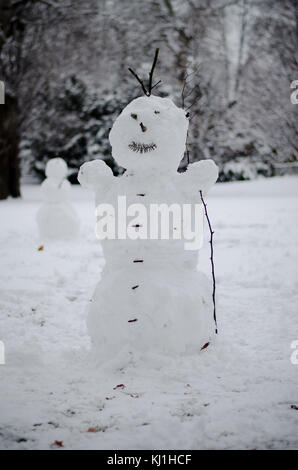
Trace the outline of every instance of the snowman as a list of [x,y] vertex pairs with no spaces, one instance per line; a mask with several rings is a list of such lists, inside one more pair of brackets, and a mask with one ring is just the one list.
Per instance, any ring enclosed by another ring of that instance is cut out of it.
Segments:
[[61,158],[53,158],[47,162],[45,173],[46,173],[46,178],[41,185],[44,201],[37,214],[37,221],[41,239],[52,238],[57,239],[74,237],[78,235],[80,226],[79,219],[70,201],[71,184],[66,178],[68,170],[66,162]]
[[[102,239],[102,245],[106,263],[102,275],[90,304],[88,318],[88,328],[96,355],[101,362],[119,355],[130,357],[135,354],[157,353],[169,355],[196,354],[213,339],[215,329],[213,317],[212,288],[210,280],[201,272],[197,270],[197,251],[185,249],[183,236],[170,239],[157,238],[153,239],[144,236],[145,226],[138,216],[129,221],[129,231],[135,229],[137,236],[129,238],[122,236],[112,239]],[[115,208],[120,195],[125,196],[127,207],[133,208],[141,204],[149,214],[152,205],[165,204],[169,207],[173,204],[192,204],[201,202],[199,190],[204,196],[218,178],[218,168],[211,159],[190,164],[185,173],[178,173],[177,169],[185,151],[188,123],[185,111],[179,108],[168,98],[150,95],[134,99],[116,119],[109,136],[114,159],[127,170],[121,177],[114,177],[109,167],[101,159],[82,164],[78,178],[81,185],[95,191],[96,206],[104,202]]]

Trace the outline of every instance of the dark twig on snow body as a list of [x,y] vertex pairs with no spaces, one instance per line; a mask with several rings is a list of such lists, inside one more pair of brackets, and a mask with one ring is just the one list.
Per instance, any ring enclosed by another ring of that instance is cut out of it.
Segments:
[[215,300],[216,288],[215,270],[214,261],[214,255],[213,238],[214,232],[212,228],[210,220],[207,209],[207,205],[203,197],[202,191],[200,189],[200,195],[202,203],[203,203],[205,214],[207,221],[210,233],[210,242],[209,240],[211,253],[210,257],[212,274],[213,286],[212,298],[213,300],[213,314],[215,325],[215,332],[217,335],[218,331],[217,325],[216,310],[216,298]]

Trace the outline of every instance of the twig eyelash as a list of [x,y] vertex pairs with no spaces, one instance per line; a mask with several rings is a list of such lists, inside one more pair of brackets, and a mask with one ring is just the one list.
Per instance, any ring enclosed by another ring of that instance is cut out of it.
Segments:
[[157,148],[156,144],[152,143],[153,144],[144,144],[133,142],[128,146],[128,147],[135,152],[141,153],[146,153],[154,150]]

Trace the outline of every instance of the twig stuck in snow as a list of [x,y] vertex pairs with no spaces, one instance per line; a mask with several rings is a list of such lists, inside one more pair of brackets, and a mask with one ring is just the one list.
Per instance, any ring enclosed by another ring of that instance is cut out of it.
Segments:
[[151,91],[156,87],[160,85],[162,82],[160,79],[159,81],[152,86]]
[[[199,78],[199,71],[196,67],[191,73],[186,72],[185,74],[181,96],[182,107],[187,111],[193,107],[201,98],[202,94],[198,80]],[[187,98],[191,99],[192,96],[192,101],[186,108],[186,100]]]
[[217,335],[218,331],[217,325],[216,310],[216,298],[215,300],[216,288],[215,270],[214,261],[214,255],[213,238],[214,232],[212,228],[210,220],[207,209],[207,205],[203,197],[202,191],[200,189],[200,196],[204,207],[205,215],[208,225],[210,233],[210,248],[211,252],[210,257],[212,274],[213,286],[212,298],[213,300],[213,314],[215,325],[215,332]]
[[155,54],[153,62],[150,73],[149,74],[149,80],[148,91],[144,83],[136,73],[133,69],[129,68],[128,69],[132,74],[138,81],[140,84],[145,95],[149,97],[150,96],[153,89],[158,86],[161,82],[161,80],[160,80],[152,86],[153,80],[153,76],[156,65],[158,59],[159,49],[157,48],[155,52]]
[[190,155],[189,151],[188,142],[189,133],[187,130],[186,146],[187,163],[189,166],[190,160]]
[[144,84],[144,83],[134,71],[130,68],[127,69],[132,73],[132,74],[138,81],[140,84],[145,95],[148,96],[148,93]]
[[151,95],[152,87],[153,75],[156,64],[158,59],[159,49],[158,47],[155,52],[155,54],[151,70],[149,74],[149,86],[148,90],[149,96]]

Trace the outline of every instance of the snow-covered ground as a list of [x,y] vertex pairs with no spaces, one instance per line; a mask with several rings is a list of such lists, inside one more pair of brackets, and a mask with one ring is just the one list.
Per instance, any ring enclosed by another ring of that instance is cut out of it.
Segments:
[[[6,365],[0,366],[0,447],[6,449],[46,449],[50,448],[81,449],[229,449],[233,448],[262,449],[298,449],[298,410],[291,406],[298,405],[298,366],[291,363],[291,343],[298,338],[298,177],[284,177],[272,179],[216,185],[208,199],[208,207],[215,229],[219,335],[217,341],[197,357],[171,359],[159,357],[139,359],[129,365],[121,364],[121,357],[100,367],[93,362],[88,352],[90,345],[86,330],[86,308],[100,275],[103,260],[99,244],[94,235],[93,195],[79,187],[73,189],[75,207],[82,219],[83,230],[79,240],[71,242],[44,243],[44,250],[37,251],[42,242],[38,239],[35,215],[40,203],[40,188],[36,186],[23,186],[23,200],[0,201],[0,339],[6,346]],[[210,272],[207,242],[201,253],[201,265],[206,272]]]

